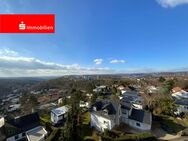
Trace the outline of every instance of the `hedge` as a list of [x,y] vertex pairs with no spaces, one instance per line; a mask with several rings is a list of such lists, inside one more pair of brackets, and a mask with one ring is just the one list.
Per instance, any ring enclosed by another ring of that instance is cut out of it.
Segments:
[[128,135],[125,135],[118,138],[105,137],[105,136],[102,137],[102,141],[156,141],[157,140],[151,133],[147,132],[139,134]]
[[47,141],[57,141],[59,136],[60,130],[61,129],[53,129],[53,130],[50,135],[46,140]]

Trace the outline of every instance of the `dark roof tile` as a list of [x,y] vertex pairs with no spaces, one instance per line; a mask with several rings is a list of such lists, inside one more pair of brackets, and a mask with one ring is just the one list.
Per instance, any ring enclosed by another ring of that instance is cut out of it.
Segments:
[[134,109],[133,107],[131,114],[129,118],[143,123],[151,124],[151,113],[143,110],[138,109]]

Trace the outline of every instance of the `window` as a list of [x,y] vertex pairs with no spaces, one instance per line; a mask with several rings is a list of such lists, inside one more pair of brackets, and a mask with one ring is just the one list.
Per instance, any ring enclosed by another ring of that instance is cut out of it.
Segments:
[[59,115],[58,118],[62,118],[63,116],[64,115]]
[[108,121],[104,121],[104,124],[108,124]]
[[22,137],[25,137],[26,135],[26,133],[22,133]]
[[128,112],[123,112],[125,111],[121,112],[126,115],[127,113]]
[[141,126],[140,123],[136,123],[136,126],[140,127]]
[[15,137],[15,139],[16,141],[19,137],[17,134]]

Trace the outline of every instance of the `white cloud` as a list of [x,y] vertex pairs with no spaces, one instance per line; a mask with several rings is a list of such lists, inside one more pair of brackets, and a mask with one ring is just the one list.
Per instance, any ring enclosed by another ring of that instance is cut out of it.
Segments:
[[3,48],[5,49],[0,49],[0,56],[17,56],[19,54],[17,52],[9,49]]
[[110,63],[113,64],[122,63],[126,63],[126,61],[125,60],[121,60],[113,59],[115,60],[111,60]]
[[[19,53],[9,49],[1,49],[0,52],[0,77],[17,77],[44,76],[57,76],[70,75],[74,75],[99,74],[107,74],[128,73],[147,73],[151,72],[172,71],[179,71],[188,70],[188,67],[180,68],[178,69],[174,68],[170,70],[171,69],[166,69],[140,68],[142,67],[136,68],[129,68],[122,70],[116,70],[108,68],[90,67],[83,67],[78,64],[65,65],[63,64],[51,62],[43,61],[39,59],[31,57],[20,56]],[[123,63],[127,61],[121,60],[111,60],[112,63]],[[99,64],[100,61],[102,64],[102,59],[95,59],[94,62],[98,64]]]
[[102,64],[103,60],[104,59],[95,59],[94,62],[97,66],[98,65]]
[[161,6],[166,8],[171,7],[175,7],[179,5],[188,4],[188,0],[156,0]]
[[94,68],[82,67],[78,64],[65,65],[63,64],[55,63],[51,62],[43,61],[39,59],[31,57],[28,57],[20,56],[19,53],[9,49],[1,49],[0,52],[0,77],[9,77],[28,76],[61,76],[65,75],[82,74],[106,74],[115,72],[111,69],[107,68]]

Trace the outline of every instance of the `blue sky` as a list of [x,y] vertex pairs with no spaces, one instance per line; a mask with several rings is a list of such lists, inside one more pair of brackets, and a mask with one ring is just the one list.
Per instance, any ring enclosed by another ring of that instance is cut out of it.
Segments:
[[55,34],[0,34],[0,76],[31,76],[79,74],[124,73],[163,71],[188,70],[188,66],[187,62],[188,58],[187,54],[188,50],[188,0],[78,0],[23,0],[0,0],[0,13],[51,13],[56,15],[56,30]]

